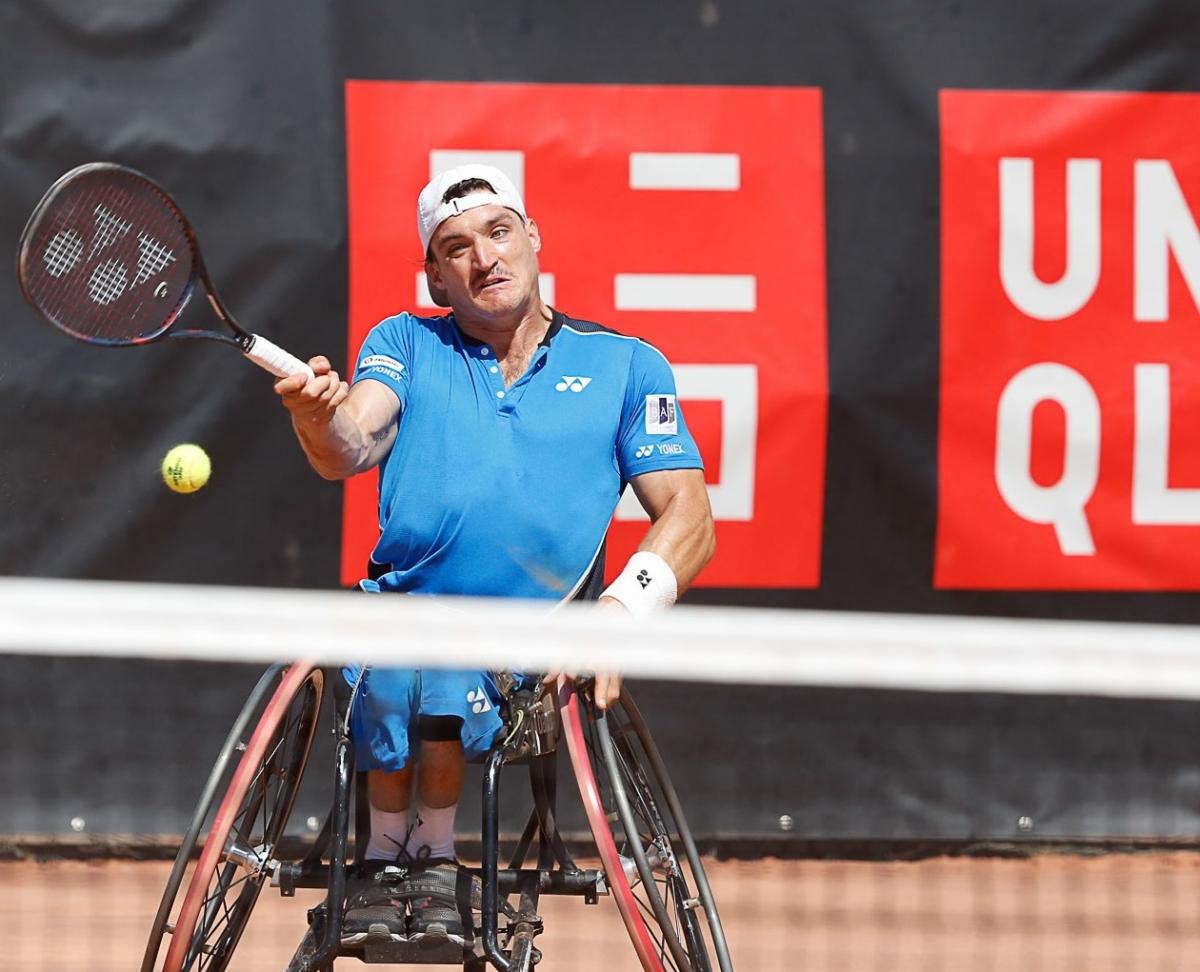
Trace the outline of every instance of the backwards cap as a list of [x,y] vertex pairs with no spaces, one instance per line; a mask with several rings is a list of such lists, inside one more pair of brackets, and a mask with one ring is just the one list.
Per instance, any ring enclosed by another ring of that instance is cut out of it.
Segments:
[[[524,203],[513,182],[500,169],[481,163],[469,163],[449,169],[434,177],[420,192],[417,205],[418,227],[423,251],[428,252],[429,242],[437,228],[442,222],[467,210],[485,205],[494,204],[513,210],[525,221],[526,215]],[[466,196],[442,202],[445,192],[453,186],[470,179],[480,179],[493,187],[494,193],[483,190],[474,191]]]

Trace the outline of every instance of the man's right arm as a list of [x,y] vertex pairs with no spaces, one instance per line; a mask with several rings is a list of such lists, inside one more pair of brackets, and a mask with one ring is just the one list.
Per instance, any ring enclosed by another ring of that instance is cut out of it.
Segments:
[[395,441],[400,413],[400,401],[392,390],[379,381],[363,380],[351,387],[332,370],[328,359],[320,355],[308,361],[315,374],[310,381],[299,375],[279,380],[274,387],[282,402],[291,414],[294,431],[313,469],[325,479],[340,480],[375,466],[385,457]]

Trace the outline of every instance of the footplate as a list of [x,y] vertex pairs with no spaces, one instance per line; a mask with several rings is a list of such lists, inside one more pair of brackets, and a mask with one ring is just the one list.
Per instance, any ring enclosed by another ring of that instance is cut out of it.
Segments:
[[342,946],[342,954],[350,956],[358,955],[365,964],[430,964],[463,966],[464,962],[477,953],[451,941],[443,940],[435,943],[417,941],[411,942],[366,943],[357,947]]

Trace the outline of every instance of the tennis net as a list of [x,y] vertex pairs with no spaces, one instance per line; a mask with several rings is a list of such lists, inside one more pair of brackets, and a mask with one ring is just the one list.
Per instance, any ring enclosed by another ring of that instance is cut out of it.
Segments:
[[[335,683],[339,664],[525,671],[621,670],[673,781],[719,913],[732,967],[743,970],[1200,969],[1200,640],[1194,627],[682,607],[641,624],[579,606],[548,615],[535,604],[360,597],[339,592],[251,590],[0,578],[0,775],[0,904],[7,962],[22,970],[129,970],[142,964],[175,854],[217,758],[246,701],[272,663],[307,659]],[[579,895],[541,895],[541,969],[642,969],[608,879],[594,908]],[[293,898],[266,881],[227,968],[287,969],[325,892],[302,881]],[[276,862],[298,862],[317,841],[331,806],[334,779],[333,692],[326,690],[296,803],[272,851]],[[559,747],[556,824],[573,863],[598,875],[604,866],[570,759]],[[504,866],[533,805],[523,762],[503,770],[498,825]],[[483,767],[471,767],[455,827],[460,857],[477,868],[482,858]],[[201,950],[196,968],[223,968],[224,956]],[[656,939],[664,969],[687,967]],[[600,746],[589,744],[601,790],[606,787]],[[621,856],[636,891],[638,861]],[[686,921],[670,911],[676,934],[686,939]],[[672,848],[649,860],[660,873]]]

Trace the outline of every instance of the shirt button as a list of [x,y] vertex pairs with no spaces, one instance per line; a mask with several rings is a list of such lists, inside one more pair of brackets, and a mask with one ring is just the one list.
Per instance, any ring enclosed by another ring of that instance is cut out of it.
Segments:
[[505,392],[502,390],[496,393],[498,399],[503,399],[505,396]]
[[482,356],[488,356],[489,354],[489,350],[487,347],[483,347],[480,352]]
[[493,365],[489,368],[490,372],[494,374],[498,372],[498,367]]

